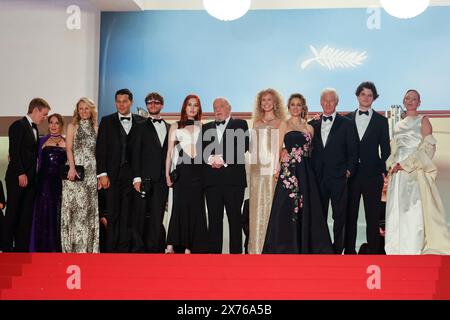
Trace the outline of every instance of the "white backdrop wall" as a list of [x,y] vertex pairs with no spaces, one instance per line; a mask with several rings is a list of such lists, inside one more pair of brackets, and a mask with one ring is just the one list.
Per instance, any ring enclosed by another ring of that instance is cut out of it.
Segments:
[[[69,115],[73,113],[75,103],[81,96],[87,96],[97,102],[98,96],[99,45],[100,27],[100,11],[85,0],[0,0],[0,88],[1,100],[0,116],[16,116],[25,114],[30,100],[34,97],[42,97],[50,103],[53,112]],[[66,13],[68,7],[75,5],[80,9],[79,29],[68,29],[67,20],[70,26],[77,26],[76,15],[73,11]]]

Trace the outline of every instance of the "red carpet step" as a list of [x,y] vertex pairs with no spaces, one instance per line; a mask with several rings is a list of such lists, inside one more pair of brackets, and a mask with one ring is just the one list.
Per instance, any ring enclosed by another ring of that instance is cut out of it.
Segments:
[[356,256],[316,255],[185,255],[179,254],[165,255],[133,254],[19,254],[1,253],[0,258],[0,299],[126,299],[191,300],[257,300],[372,299],[418,299],[423,300],[450,299],[450,256],[376,256],[370,255]]

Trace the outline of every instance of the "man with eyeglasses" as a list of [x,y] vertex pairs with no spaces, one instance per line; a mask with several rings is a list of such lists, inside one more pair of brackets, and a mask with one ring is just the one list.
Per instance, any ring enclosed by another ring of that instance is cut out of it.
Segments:
[[165,177],[165,162],[168,143],[167,134],[169,130],[169,125],[161,117],[160,113],[164,105],[164,99],[159,93],[153,92],[147,95],[145,99],[146,106],[149,114],[149,118],[138,125],[135,138],[133,142],[132,153],[133,187],[137,193],[136,200],[138,206],[135,211],[132,224],[133,244],[132,250],[137,252],[160,253],[164,253],[166,233],[163,224],[163,220],[168,194],[168,189]]
[[121,89],[116,92],[115,97],[116,112],[102,118],[99,126],[96,147],[97,175],[99,189],[105,189],[105,200],[106,206],[105,210],[101,216],[101,223],[106,227],[105,244],[105,248],[106,252],[129,252],[131,236],[131,230],[129,227],[129,221],[132,210],[132,199],[133,193],[131,181],[133,177],[130,162],[130,144],[134,139],[135,129],[137,124],[145,119],[138,115],[131,113],[131,108],[133,101],[133,93],[128,89]]

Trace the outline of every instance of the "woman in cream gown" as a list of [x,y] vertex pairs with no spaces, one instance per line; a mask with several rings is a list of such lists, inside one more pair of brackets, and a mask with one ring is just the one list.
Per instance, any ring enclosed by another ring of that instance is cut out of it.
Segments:
[[386,164],[390,172],[387,194],[386,217],[385,250],[387,254],[405,254],[409,255],[424,254],[450,254],[450,238],[443,206],[435,181],[438,170],[432,161],[436,148],[436,141],[432,134],[432,128],[428,118],[418,115],[417,109],[420,104],[420,94],[415,90],[408,90],[403,101],[406,111],[406,117],[395,125],[391,145],[391,154]]
[[266,89],[257,94],[253,116],[253,128],[251,136],[250,151],[251,155],[250,157],[249,210],[249,235],[248,252],[251,254],[261,254],[265,240],[276,181],[273,176],[276,173],[279,156],[279,143],[278,130],[281,122],[285,120],[285,108],[281,97],[279,93],[273,89]]

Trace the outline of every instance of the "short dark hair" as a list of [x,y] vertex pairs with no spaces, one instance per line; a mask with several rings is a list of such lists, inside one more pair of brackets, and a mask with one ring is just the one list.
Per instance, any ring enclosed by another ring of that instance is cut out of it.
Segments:
[[44,99],[40,98],[35,98],[30,101],[27,114],[31,114],[36,107],[39,111],[46,108],[50,110],[51,109],[49,105]]
[[129,89],[125,88],[123,89],[119,89],[121,90],[116,91],[115,98],[116,101],[118,95],[128,95],[130,101],[133,101],[133,95],[131,91]]
[[160,101],[163,106],[164,104],[164,99],[159,93],[155,92],[151,92],[145,97],[145,101],[143,102],[147,103],[147,101],[151,100],[155,100]]
[[355,93],[357,97],[358,96],[359,96],[361,92],[364,88],[371,90],[375,101],[379,96],[377,90],[373,82],[367,81],[366,82],[362,82],[357,88]]

